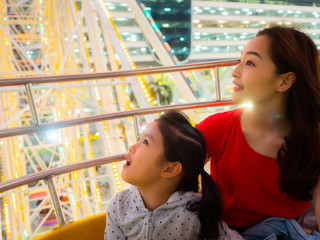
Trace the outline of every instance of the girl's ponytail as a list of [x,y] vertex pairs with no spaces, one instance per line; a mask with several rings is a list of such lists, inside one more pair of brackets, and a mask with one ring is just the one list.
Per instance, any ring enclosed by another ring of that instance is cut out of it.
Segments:
[[222,207],[222,202],[221,198],[220,193],[216,184],[209,174],[203,169],[200,171],[201,176],[202,198],[199,204],[198,215],[200,220],[201,226],[200,235],[200,239],[218,239],[220,234],[220,228],[219,227],[221,223]]
[[186,207],[189,210],[197,213],[201,224],[200,234],[199,238],[202,240],[215,240],[219,238],[221,221],[222,207],[222,201],[217,187],[214,181],[208,173],[203,168],[206,158],[206,146],[205,139],[201,131],[192,126],[186,117],[180,113],[172,111],[162,115],[158,120],[158,126],[163,137],[164,157],[167,161],[174,162],[179,161],[183,167],[182,176],[176,191],[187,191],[198,192],[198,176],[201,175],[202,197],[200,201],[194,202],[189,202]]

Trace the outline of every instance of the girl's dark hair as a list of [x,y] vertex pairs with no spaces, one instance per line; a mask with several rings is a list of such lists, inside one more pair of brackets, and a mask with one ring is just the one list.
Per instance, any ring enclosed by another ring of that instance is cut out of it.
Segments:
[[172,111],[160,116],[158,123],[160,131],[163,137],[164,153],[164,158],[168,161],[175,162],[179,161],[182,165],[182,176],[177,191],[191,191],[198,192],[198,178],[200,173],[201,176],[202,199],[198,202],[193,202],[188,204],[187,207],[190,211],[197,212],[201,224],[200,235],[200,239],[218,239],[219,235],[219,226],[221,222],[222,202],[219,191],[215,183],[208,173],[203,169],[206,158],[206,144],[202,132],[192,126],[186,117],[181,113],[174,111]]
[[271,58],[275,65],[278,74],[292,72],[296,75],[296,80],[286,94],[286,116],[290,123],[290,134],[284,139],[285,143],[278,152],[278,164],[280,168],[279,185],[280,191],[288,194],[289,197],[296,200],[312,200],[312,192],[319,178],[320,172],[320,136],[319,138],[320,131],[319,127],[320,117],[320,84],[319,57],[317,48],[311,38],[301,31],[290,27],[278,26],[274,26],[258,32],[257,36],[266,36],[270,39],[269,52]]

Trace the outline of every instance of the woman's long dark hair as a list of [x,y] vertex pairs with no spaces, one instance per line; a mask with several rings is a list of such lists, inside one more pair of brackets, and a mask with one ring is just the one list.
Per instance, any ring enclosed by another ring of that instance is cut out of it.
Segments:
[[290,123],[290,133],[285,139],[285,143],[278,152],[278,164],[280,168],[279,185],[280,191],[285,193],[294,200],[312,200],[312,192],[319,178],[320,172],[320,131],[319,127],[320,119],[320,83],[319,60],[318,50],[311,38],[301,31],[290,27],[274,26],[258,32],[257,36],[267,36],[270,40],[269,53],[275,65],[278,74],[292,72],[296,75],[296,80],[286,94],[286,116]]
[[190,211],[197,212],[201,224],[200,235],[200,239],[218,239],[219,235],[219,226],[221,222],[222,206],[222,200],[218,189],[215,183],[208,173],[203,169],[206,158],[206,144],[202,132],[192,126],[186,117],[181,113],[175,111],[171,111],[163,115],[157,120],[158,122],[160,131],[163,137],[164,153],[164,158],[168,161],[174,162],[179,161],[182,165],[182,176],[177,191],[191,191],[198,192],[198,178],[201,173],[201,178],[202,198],[200,202],[189,203],[187,207]]

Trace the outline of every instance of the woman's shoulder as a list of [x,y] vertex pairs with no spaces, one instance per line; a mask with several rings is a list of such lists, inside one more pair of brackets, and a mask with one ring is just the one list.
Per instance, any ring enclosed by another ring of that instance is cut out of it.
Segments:
[[204,132],[208,131],[207,130],[211,131],[216,128],[218,128],[217,130],[221,129],[221,131],[224,127],[222,126],[232,126],[231,122],[232,123],[236,121],[239,121],[241,113],[243,109],[241,108],[237,108],[235,109],[223,112],[216,113],[212,115],[209,116],[196,125],[197,126],[195,127]]
[[216,113],[211,115],[204,120],[206,120],[207,119],[211,121],[224,121],[230,119],[230,120],[239,118],[243,109],[241,108],[237,108],[235,109],[223,112]]

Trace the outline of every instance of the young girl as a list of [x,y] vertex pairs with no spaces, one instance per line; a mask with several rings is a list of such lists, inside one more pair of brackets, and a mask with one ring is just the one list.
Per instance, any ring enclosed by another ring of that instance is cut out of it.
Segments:
[[[109,203],[107,214],[107,223],[105,235],[105,239],[148,239],[193,239],[242,239],[239,234],[231,230],[220,220],[222,204],[218,190],[212,178],[207,174],[203,168],[206,157],[206,151],[205,142],[201,132],[192,126],[184,116],[177,112],[170,112],[163,115],[158,119],[148,125],[147,129],[141,134],[136,144],[130,147],[126,157],[126,161],[122,171],[122,178],[133,186],[118,193]],[[199,187],[198,176],[201,175],[201,188],[202,194],[198,193]]]

